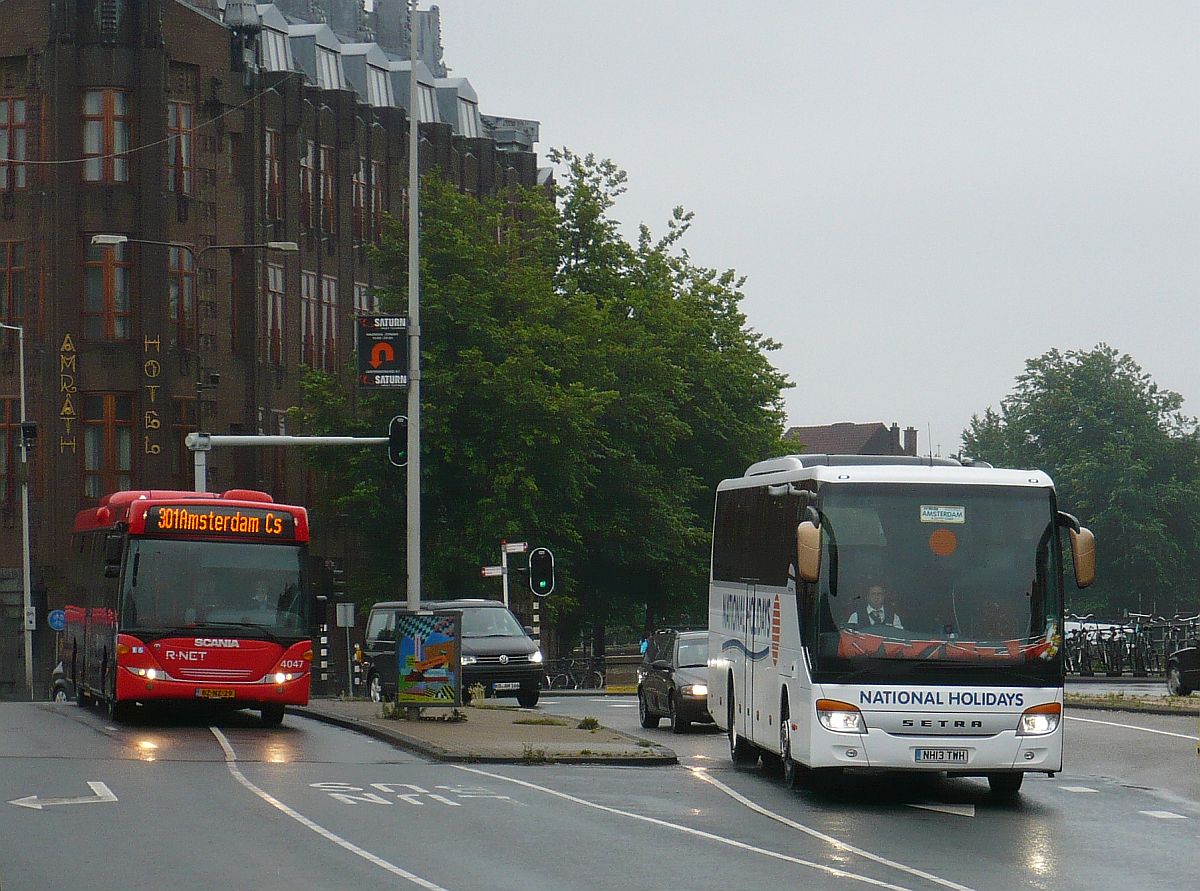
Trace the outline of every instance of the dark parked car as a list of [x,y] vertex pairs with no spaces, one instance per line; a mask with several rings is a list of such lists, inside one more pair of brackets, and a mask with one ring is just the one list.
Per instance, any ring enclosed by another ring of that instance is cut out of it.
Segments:
[[[422,602],[422,610],[462,610],[462,633],[461,648],[464,701],[469,697],[469,688],[479,683],[490,696],[516,696],[521,707],[532,708],[537,704],[544,671],[541,652],[510,610],[502,602],[477,599]],[[396,657],[396,616],[407,609],[406,602],[385,602],[374,605],[368,617],[363,658],[363,669],[370,697],[376,701],[394,698],[398,676]]]
[[1200,646],[1192,646],[1178,650],[1168,656],[1167,673],[1167,682],[1168,690],[1171,695],[1182,696],[1190,695],[1194,690],[1200,689]]
[[55,702],[67,702],[75,699],[75,691],[73,683],[67,676],[62,662],[58,662],[53,671],[48,691],[49,699]]
[[681,632],[661,630],[650,637],[639,672],[638,695],[641,726],[645,728],[657,727],[662,716],[670,719],[673,732],[679,733],[689,728],[692,722],[713,723],[707,708],[708,650],[708,633],[704,631]]

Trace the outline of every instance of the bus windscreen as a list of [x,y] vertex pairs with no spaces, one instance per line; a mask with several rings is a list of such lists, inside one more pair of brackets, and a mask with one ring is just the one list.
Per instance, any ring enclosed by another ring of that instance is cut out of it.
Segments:
[[309,614],[308,598],[303,597],[302,552],[298,546],[188,540],[134,539],[128,548],[121,604],[121,627],[130,632],[228,626],[232,634],[237,628],[258,629],[270,636],[293,637],[307,633]]

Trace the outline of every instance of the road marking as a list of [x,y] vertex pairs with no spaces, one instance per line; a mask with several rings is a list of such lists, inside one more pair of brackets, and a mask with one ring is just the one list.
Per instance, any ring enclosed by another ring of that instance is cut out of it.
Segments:
[[239,783],[276,809],[311,830],[348,851],[395,875],[430,891],[448,891],[441,887],[401,868],[356,845],[328,830],[281,802],[254,784],[244,776],[236,764],[236,755],[224,734],[217,727],[209,727],[210,731],[214,734],[225,753],[225,761],[230,772]]
[[36,794],[18,799],[9,801],[10,804],[27,808],[40,810],[45,807],[59,805],[97,803],[113,803],[119,800],[103,782],[96,781],[88,781],[87,785],[91,788],[94,794],[90,796],[66,798],[39,798]]
[[1140,814],[1159,819],[1187,819],[1187,816],[1176,814],[1172,812],[1162,811],[1139,811]]
[[960,891],[971,891],[967,887],[924,871],[883,857],[868,851],[861,849],[769,810],[744,796],[723,783],[710,776],[705,768],[691,767],[689,770],[699,779],[719,789],[732,798],[755,812],[823,841],[840,849],[937,884]]
[[1059,786],[1061,790],[1073,793],[1098,793],[1098,790],[1087,787],[1077,786]]
[[[766,849],[683,825],[615,808],[522,780],[462,765],[454,764],[456,769],[507,782],[557,797],[585,807],[678,831],[690,835],[775,859],[811,868],[833,876],[859,881],[879,887],[901,891],[901,887],[863,875]],[[963,886],[951,886],[959,889]]]
[[975,817],[975,806],[970,804],[966,805],[942,804],[910,803],[907,806],[915,808],[960,816],[971,817]]
[[1082,722],[1121,728],[1190,740],[1193,741],[1200,741],[1200,737],[1196,736],[1166,731],[1114,722],[1082,718],[1072,715],[1067,715],[1067,719]]

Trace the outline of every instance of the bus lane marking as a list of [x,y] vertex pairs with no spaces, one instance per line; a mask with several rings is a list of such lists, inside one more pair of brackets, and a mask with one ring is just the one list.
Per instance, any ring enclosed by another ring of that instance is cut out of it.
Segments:
[[[684,825],[608,806],[530,782],[462,765],[454,764],[456,769],[520,786],[556,797],[584,807],[677,831],[689,835],[774,859],[810,868],[836,877],[848,879],[895,891],[908,891],[902,887],[864,875],[759,847]],[[941,882],[961,891],[972,890],[951,883]]]
[[719,789],[727,795],[753,811],[831,845],[839,849],[936,884],[959,891],[973,891],[969,887],[951,881],[849,844],[827,834],[769,810],[744,796],[710,775],[705,768],[691,767],[687,769],[697,778]]
[[242,774],[236,763],[236,755],[224,734],[217,727],[209,727],[223,749],[227,767],[234,778],[243,786],[274,808],[317,834],[378,867],[429,891],[447,891],[447,889],[403,869],[364,849],[328,830],[278,800],[257,786]]
[[37,794],[9,801],[8,803],[22,807],[40,810],[46,807],[57,805],[62,805],[96,803],[113,803],[119,800],[104,782],[97,781],[88,781],[87,784],[91,789],[94,795],[81,797],[38,798]]
[[1082,718],[1072,715],[1067,715],[1067,720],[1108,726],[1161,735],[1194,741],[1200,741],[1200,737],[1196,736],[1144,727],[1116,722]]

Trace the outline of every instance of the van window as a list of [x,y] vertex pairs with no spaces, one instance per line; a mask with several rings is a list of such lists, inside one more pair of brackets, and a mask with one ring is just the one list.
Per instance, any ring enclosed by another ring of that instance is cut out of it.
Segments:
[[370,613],[366,634],[367,640],[395,640],[395,612],[391,610],[377,610]]

